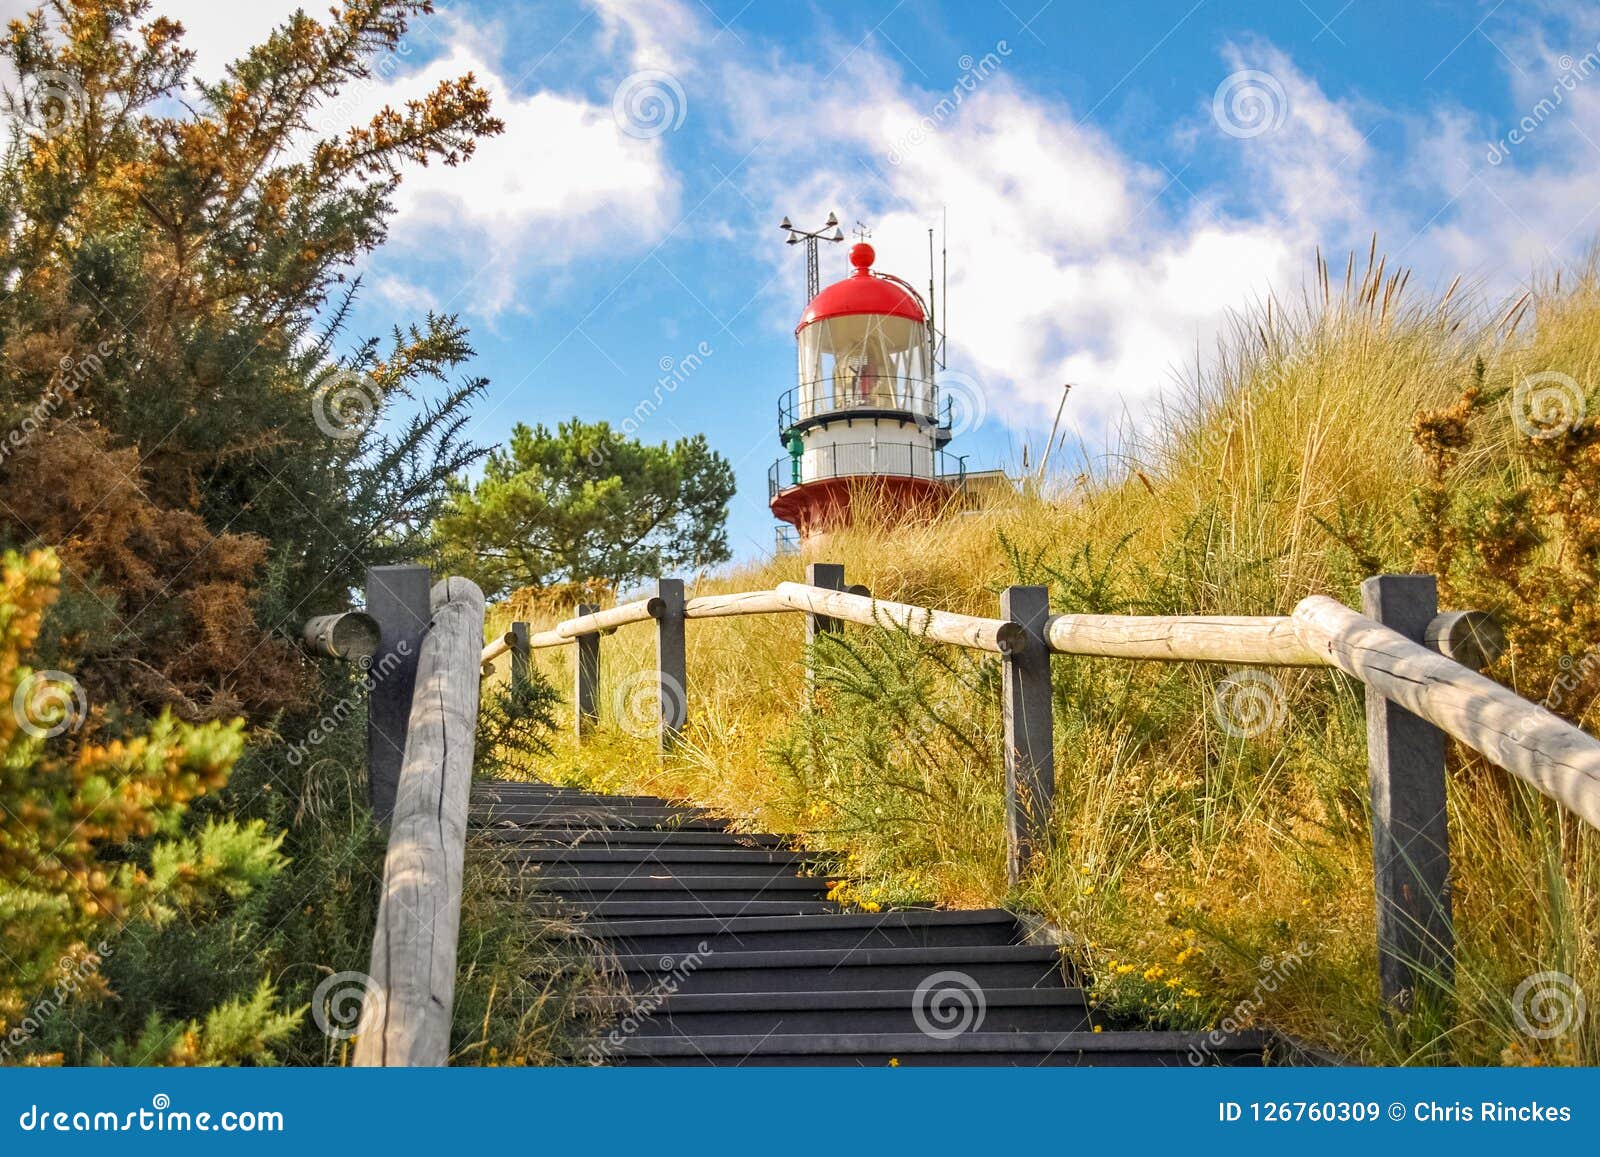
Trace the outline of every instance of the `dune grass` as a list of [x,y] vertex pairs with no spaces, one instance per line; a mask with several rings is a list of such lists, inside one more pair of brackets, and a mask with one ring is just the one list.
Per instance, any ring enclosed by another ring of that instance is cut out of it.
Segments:
[[[581,750],[563,739],[540,772],[553,780],[694,799],[751,828],[796,832],[806,845],[847,854],[855,900],[870,906],[917,897],[962,906],[1008,903],[1035,911],[1061,930],[1112,1023],[1200,1027],[1269,1024],[1351,1060],[1379,1063],[1600,1063],[1600,1033],[1560,1012],[1572,991],[1600,991],[1600,844],[1594,834],[1471,753],[1451,751],[1450,814],[1459,963],[1449,1010],[1393,1018],[1378,1004],[1362,702],[1357,685],[1330,671],[1274,672],[1267,683],[1240,685],[1226,669],[1057,657],[1054,664],[1058,779],[1050,845],[1020,889],[1009,892],[1004,871],[998,670],[994,660],[891,632],[854,629],[820,648],[817,710],[803,710],[803,622],[794,614],[694,622],[688,629],[691,719],[680,751],[658,764],[638,674],[654,667],[651,632],[627,627],[602,641],[601,728]],[[1319,264],[1298,302],[1273,302],[1237,319],[1210,369],[1189,381],[1180,401],[1129,430],[1116,453],[920,526],[865,517],[814,552],[880,597],[991,616],[1006,584],[1047,582],[1056,612],[1286,614],[1301,597],[1322,592],[1356,605],[1359,580],[1380,570],[1441,569],[1445,598],[1486,600],[1511,623],[1513,649],[1490,673],[1535,700],[1549,696],[1558,655],[1568,670],[1591,646],[1597,554],[1577,510],[1597,455],[1592,421],[1563,439],[1531,438],[1513,416],[1527,375],[1558,369],[1589,392],[1600,378],[1600,286],[1593,269],[1493,309],[1456,290],[1427,298],[1372,260],[1340,277]],[[781,558],[696,580],[693,594],[758,589],[801,577],[806,558]],[[1515,507],[1541,534],[1511,565],[1500,548]],[[1265,729],[1226,726],[1242,686],[1264,711]],[[1593,687],[1552,706],[1593,729]],[[571,686],[569,647],[537,655],[559,687]],[[513,609],[540,628],[568,611],[524,600]]]

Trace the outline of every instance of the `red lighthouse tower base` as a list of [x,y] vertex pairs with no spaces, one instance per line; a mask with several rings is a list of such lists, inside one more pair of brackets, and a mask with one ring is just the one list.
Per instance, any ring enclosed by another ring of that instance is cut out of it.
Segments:
[[802,542],[810,543],[831,532],[849,526],[856,510],[870,511],[892,516],[895,521],[930,517],[942,510],[957,492],[952,485],[941,480],[911,477],[876,475],[824,479],[798,484],[778,493],[771,501],[771,509],[776,517],[795,526]]

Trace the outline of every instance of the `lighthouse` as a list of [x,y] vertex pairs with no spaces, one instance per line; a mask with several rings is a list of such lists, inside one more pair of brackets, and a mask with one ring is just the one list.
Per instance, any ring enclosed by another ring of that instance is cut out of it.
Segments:
[[775,517],[795,528],[800,545],[815,545],[832,530],[850,524],[853,504],[864,502],[891,516],[925,514],[942,507],[962,485],[965,462],[945,450],[951,436],[949,405],[942,408],[934,372],[938,338],[926,302],[905,280],[874,270],[875,250],[863,240],[849,250],[850,276],[813,292],[796,329],[798,368],[796,385],[779,398],[779,432],[784,453],[769,470],[769,502]]

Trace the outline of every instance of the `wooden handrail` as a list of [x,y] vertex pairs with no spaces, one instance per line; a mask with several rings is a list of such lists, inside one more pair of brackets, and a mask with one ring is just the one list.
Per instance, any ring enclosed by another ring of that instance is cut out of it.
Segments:
[[941,642],[1002,654],[1020,651],[1026,643],[1026,631],[1018,623],[941,611],[791,582],[779,583],[774,593],[790,609],[866,625],[899,627]]
[[392,817],[370,965],[371,986],[367,989],[354,1063],[365,1066],[441,1066],[448,1061],[466,833],[479,697],[479,641],[482,637],[486,601],[478,587],[464,578],[447,578],[433,587],[430,598],[432,618],[419,653],[402,765]]
[[509,631],[482,648],[480,655],[480,665],[490,664],[510,650],[514,644],[513,633]]
[[1530,784],[1594,826],[1600,828],[1600,741],[1505,687],[1401,635],[1325,596],[1303,599],[1291,617],[1298,637],[1331,663]]
[[663,606],[661,598],[652,597],[612,607],[558,623],[553,633],[569,640],[585,635],[597,633],[633,623],[661,617]]
[[685,616],[690,619],[701,619],[758,614],[781,613],[793,610],[775,591],[755,591],[727,594],[702,596],[686,601]]
[[[1464,647],[1461,639],[1493,633],[1493,623],[1479,611],[1441,615],[1428,632],[1429,649],[1327,597],[1306,598],[1291,616],[1153,616],[1066,614],[1049,616],[1042,633],[1052,653],[1143,661],[1211,662],[1243,666],[1338,667],[1428,721],[1600,827],[1600,741],[1461,664],[1452,655],[1471,657],[1479,651]],[[1019,623],[954,613],[786,581],[774,589],[701,596],[685,603],[685,618],[696,619],[794,612],[863,624],[904,628],[944,643],[1008,656],[1022,650],[1026,632]],[[529,638],[529,649],[564,645],[582,637],[660,616],[659,598],[649,598],[566,620]],[[513,642],[510,633],[482,649],[485,664],[507,653]],[[1424,683],[1396,655],[1426,674]]]
[[1258,666],[1327,666],[1328,660],[1305,646],[1296,635],[1289,616],[1137,616],[1066,614],[1051,616],[1046,625],[1046,639],[1052,653],[1157,661],[1199,661]]

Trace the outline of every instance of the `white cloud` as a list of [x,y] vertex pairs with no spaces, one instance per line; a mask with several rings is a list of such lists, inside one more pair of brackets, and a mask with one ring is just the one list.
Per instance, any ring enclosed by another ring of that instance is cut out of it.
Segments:
[[681,75],[693,70],[695,45],[705,46],[705,30],[698,13],[674,0],[588,0],[600,17],[603,31],[600,44],[601,53],[620,57],[622,42],[627,41],[629,66],[635,70],[662,70]]
[[[381,109],[424,97],[442,81],[471,72],[491,96],[493,113],[506,123],[503,135],[480,142],[473,157],[456,169],[437,164],[407,170],[397,193],[388,253],[423,261],[436,290],[404,282],[387,264],[374,282],[384,300],[396,303],[427,303],[489,318],[513,306],[529,277],[602,253],[627,253],[652,243],[675,219],[680,183],[664,157],[663,140],[627,133],[610,105],[558,90],[517,91],[512,68],[494,60],[494,28],[443,8],[413,21],[398,51],[372,62],[373,78],[352,84],[316,113],[315,133],[331,135],[365,121]],[[218,78],[225,67],[302,6],[321,19],[327,14],[300,0],[257,0],[247,5],[210,0],[160,0],[158,10],[185,25],[185,44],[197,52],[195,71],[200,78]],[[660,19],[666,36],[670,3],[647,0],[642,11],[615,16],[617,27],[644,35]],[[0,0],[0,16],[21,15],[38,0]],[[633,49],[653,59],[653,32]]]
[[[1360,144],[1346,117],[1294,77],[1291,90],[1308,114],[1299,143],[1258,161],[1270,171],[1255,212],[1240,219],[1203,200],[1175,220],[1160,204],[1170,174],[1135,161],[1095,127],[1078,124],[1071,108],[1031,96],[999,67],[962,94],[959,105],[902,85],[885,58],[861,50],[836,77],[786,78],[769,86],[769,100],[751,99],[762,73],[732,71],[751,145],[768,133],[771,107],[806,107],[846,145],[824,152],[791,148],[782,135],[767,138],[759,165],[776,213],[781,201],[871,212],[880,267],[921,282],[926,264],[926,228],[948,213],[952,257],[949,282],[951,368],[975,373],[988,390],[991,409],[1000,419],[1028,425],[1053,412],[1064,381],[1077,384],[1070,415],[1081,426],[1100,427],[1155,398],[1220,328],[1227,312],[1293,277],[1312,243],[1310,229],[1332,211],[1324,202],[1290,204],[1304,182],[1327,179],[1315,156],[1319,140]],[[784,178],[796,170],[812,174],[802,198]]]
[[295,11],[304,8],[315,15],[321,15],[316,6],[298,0],[252,0],[248,3],[223,3],[216,0],[159,0],[152,12],[180,21],[185,30],[183,44],[197,53],[195,73],[202,80],[219,80],[225,66],[268,37],[273,29],[286,21]]
[[620,128],[610,107],[548,90],[523,95],[510,90],[504,75],[467,45],[456,41],[448,52],[422,67],[370,88],[363,113],[423,96],[441,81],[471,71],[491,95],[493,111],[507,126],[501,136],[480,142],[474,156],[458,169],[438,165],[406,172],[397,196],[390,244],[405,254],[449,262],[457,289],[449,307],[491,317],[514,305],[521,283],[536,270],[562,266],[597,252],[629,251],[650,242],[672,222],[680,185],[665,161],[660,140],[634,138]]

